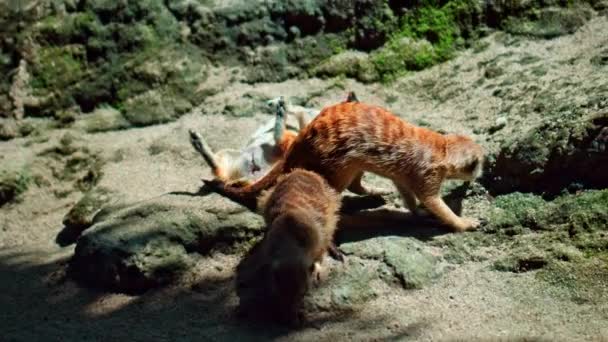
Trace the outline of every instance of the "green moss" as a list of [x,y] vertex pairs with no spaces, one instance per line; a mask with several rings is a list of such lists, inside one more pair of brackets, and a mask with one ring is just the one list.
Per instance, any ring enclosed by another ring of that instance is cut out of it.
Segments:
[[536,274],[536,278],[552,286],[552,290],[557,296],[564,297],[579,303],[598,303],[608,301],[608,263],[605,259],[596,258],[592,259],[587,259],[579,263],[559,262],[553,263]]
[[78,12],[65,15],[54,15],[48,17],[36,24],[35,29],[38,39],[48,45],[85,44],[90,37],[103,37],[108,38],[109,31],[107,27],[103,26],[96,16],[90,12]]
[[512,17],[507,19],[504,25],[506,31],[513,34],[533,36],[548,39],[564,35],[573,33],[588,20],[589,20],[592,14],[591,10],[586,6],[578,4],[563,8],[557,7],[544,8],[537,11],[532,11],[528,17]]
[[84,116],[74,124],[75,127],[80,128],[90,133],[101,132],[124,129],[130,127],[130,123],[125,119],[120,111],[108,106],[102,106],[91,113]]
[[0,206],[15,200],[16,198],[27,190],[31,184],[32,178],[27,168],[24,168],[16,171],[4,170],[0,170]]
[[152,90],[132,98],[125,102],[122,108],[125,119],[133,126],[144,126],[169,122],[174,120],[180,115],[192,108],[192,104],[188,100],[178,96],[173,96],[167,93]]
[[553,230],[567,225],[570,230],[583,231],[596,231],[605,230],[608,225],[608,190],[593,190],[574,195],[564,195],[552,201],[545,201],[539,196],[531,194],[514,193],[497,197],[494,210],[490,215],[490,226],[495,229],[517,226],[522,226],[537,230]]
[[525,194],[516,192],[511,194],[497,197],[494,206],[495,208],[491,215],[490,224],[493,228],[498,229],[509,227],[524,226],[528,227],[531,226],[535,227],[538,226],[538,217],[539,213],[545,210],[547,203],[539,196],[531,194]]
[[31,84],[33,88],[44,89],[48,91],[57,91],[62,90],[82,79],[86,72],[86,62],[84,58],[84,48],[81,46],[52,47],[41,48],[38,52],[37,61],[32,67],[33,77]]
[[451,1],[441,6],[436,1],[426,1],[401,18],[400,29],[392,34],[388,42],[380,49],[372,54],[371,59],[376,69],[383,80],[390,80],[410,70],[420,70],[444,61],[452,57],[457,48],[464,44],[464,39],[473,36],[480,16],[481,10],[475,1],[462,0],[458,1]]

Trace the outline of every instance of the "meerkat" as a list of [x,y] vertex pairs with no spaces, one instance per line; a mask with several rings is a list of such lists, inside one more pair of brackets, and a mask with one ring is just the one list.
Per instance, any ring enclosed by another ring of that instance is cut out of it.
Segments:
[[362,172],[371,172],[392,180],[409,210],[415,212],[418,199],[431,212],[455,231],[465,231],[479,226],[479,220],[458,216],[446,205],[440,195],[440,187],[445,179],[472,181],[481,175],[484,153],[483,148],[467,136],[451,134],[443,135],[434,131],[412,125],[383,108],[358,102],[345,102],[325,108],[297,137],[283,158],[265,176],[254,183],[243,187],[234,186],[213,180],[204,182],[212,189],[252,209],[256,207],[255,199],[261,191],[273,185],[279,176],[295,168],[307,169],[322,175],[337,192],[342,192],[356,180]]
[[260,268],[268,273],[261,276],[268,280],[267,284],[271,298],[280,316],[291,322],[298,320],[299,304],[313,282],[317,281],[322,269],[321,263],[333,245],[333,238],[337,225],[340,202],[339,194],[319,175],[302,169],[295,169],[288,174],[280,176],[275,186],[263,192],[258,199],[258,207],[268,227],[259,249],[260,261],[265,267]]

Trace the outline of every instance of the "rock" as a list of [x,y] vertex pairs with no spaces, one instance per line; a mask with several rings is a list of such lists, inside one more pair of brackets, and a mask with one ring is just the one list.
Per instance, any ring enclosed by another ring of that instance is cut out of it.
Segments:
[[320,76],[329,76],[331,77],[343,75],[349,77],[355,78],[363,82],[370,82],[377,81],[379,76],[371,63],[368,53],[350,50],[333,56],[314,69],[313,68],[313,73]]
[[608,154],[608,112],[588,116],[575,112],[551,114],[545,121],[523,133],[517,134],[502,145],[494,163],[489,165],[487,173],[483,180],[484,185],[494,193],[506,193],[514,191],[556,194],[568,187],[575,189],[584,188],[604,188],[608,187]]
[[124,129],[130,127],[130,123],[124,117],[121,112],[109,106],[106,106],[95,109],[92,113],[81,116],[79,120],[74,124],[74,128],[78,128],[90,133]]
[[[327,258],[323,265],[326,275],[318,285],[310,289],[303,303],[303,311],[308,313],[323,311],[345,311],[352,310],[386,292],[389,287],[396,286],[407,289],[419,289],[429,284],[442,273],[439,264],[440,258],[432,255],[426,250],[423,244],[413,239],[392,237],[382,237],[361,241],[342,244],[340,248],[346,255],[344,263]],[[242,313],[259,312],[259,306],[269,304],[263,299],[268,297],[267,278],[261,275],[263,271],[254,247],[242,260],[237,269],[237,291],[240,301],[240,309]]]
[[0,141],[9,140],[13,139],[20,136],[19,128],[17,122],[12,118],[0,118]]
[[31,177],[26,168],[15,170],[16,169],[4,168],[0,172],[0,207],[9,202],[13,201],[21,194],[27,190],[31,182]]
[[104,209],[96,216],[94,225],[90,228],[78,239],[74,255],[70,265],[70,272],[77,279],[89,285],[117,291],[136,293],[167,283],[189,268],[193,262],[189,253],[197,252],[204,254],[219,248],[234,249],[239,243],[245,243],[262,234],[264,225],[261,217],[232,202],[221,200],[216,194],[205,197],[167,194],[163,196],[134,204]]
[[493,134],[504,128],[507,124],[508,123],[508,119],[502,115],[495,120],[495,124],[488,128],[488,132],[489,134]]
[[601,51],[599,55],[592,57],[590,61],[593,65],[600,67],[608,65],[608,48],[606,48]]
[[353,260],[347,259],[345,263],[337,265],[331,269],[331,272],[326,280],[317,288],[312,289],[302,304],[306,312],[318,311],[337,311],[353,309],[376,297],[382,293],[380,289],[383,281],[381,278],[384,274],[389,274],[390,270],[383,264],[375,262],[363,262],[354,257]]
[[62,222],[64,227],[55,240],[62,246],[75,242],[82,232],[93,224],[95,215],[107,204],[110,203],[115,195],[107,189],[102,187],[97,187],[84,194],[84,195],[70,210],[64,217]]
[[505,25],[506,31],[513,34],[524,35],[545,38],[552,38],[573,33],[584,24],[592,17],[593,11],[588,6],[582,5],[576,5],[567,7],[551,7],[539,9],[535,19],[519,18],[512,18],[508,20]]
[[136,96],[127,100],[124,105],[124,116],[129,123],[134,126],[144,126],[169,122],[175,120],[179,115],[184,113],[192,108],[192,104],[187,100],[181,97],[168,95],[157,90],[150,90],[142,94]]
[[394,276],[405,289],[419,289],[429,284],[441,274],[441,270],[438,264],[439,258],[431,254],[422,243],[410,238],[392,237],[380,237],[358,242],[341,244],[340,248],[346,255],[355,255],[362,258],[367,259],[381,260],[391,269]]
[[489,223],[485,230],[494,232],[509,227],[522,226],[537,231],[553,231],[567,229],[570,235],[585,232],[601,232],[608,222],[608,213],[605,209],[608,204],[608,190],[591,190],[574,195],[563,195],[552,201],[546,201],[540,196],[515,192],[507,195],[498,196],[494,204],[495,208],[490,212]]

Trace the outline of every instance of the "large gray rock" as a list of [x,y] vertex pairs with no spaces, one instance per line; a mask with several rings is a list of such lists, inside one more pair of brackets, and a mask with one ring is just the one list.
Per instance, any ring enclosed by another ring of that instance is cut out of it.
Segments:
[[109,207],[97,214],[94,225],[82,235],[78,241],[70,267],[71,273],[78,279],[88,284],[118,291],[133,293],[140,292],[168,282],[191,266],[192,259],[189,253],[196,252],[203,254],[218,248],[233,248],[240,243],[244,243],[262,234],[263,222],[261,217],[232,202],[221,200],[218,195],[201,196],[167,194],[159,197],[130,205]]
[[380,260],[388,266],[394,276],[405,289],[419,289],[430,283],[441,274],[441,269],[439,264],[440,258],[430,253],[423,243],[411,238],[399,237],[380,237],[358,242],[347,243],[340,246],[340,248],[346,255],[354,255],[364,259]]
[[64,227],[55,240],[61,245],[66,245],[75,242],[82,232],[93,224],[96,214],[101,211],[103,207],[112,202],[117,200],[117,195],[105,187],[96,187],[85,194],[70,210],[64,217],[62,222]]
[[561,114],[555,114],[531,129],[513,137],[502,146],[494,164],[490,164],[484,184],[495,193],[506,193],[515,191],[526,192],[538,192],[556,194],[568,187],[579,188],[604,188],[608,187],[608,150],[608,111],[590,116],[582,115],[576,112]]
[[[321,282],[310,289],[302,304],[302,310],[307,313],[320,312],[353,312],[365,303],[389,292],[391,288],[418,289],[428,285],[442,273],[441,258],[432,254],[424,244],[412,238],[398,237],[379,237],[360,241],[341,244],[340,249],[346,254],[344,263],[327,258],[323,265],[324,270]],[[237,292],[240,302],[241,314],[253,314],[259,317],[259,306],[268,304],[267,298],[269,294],[260,260],[254,248],[241,262],[237,268]]]

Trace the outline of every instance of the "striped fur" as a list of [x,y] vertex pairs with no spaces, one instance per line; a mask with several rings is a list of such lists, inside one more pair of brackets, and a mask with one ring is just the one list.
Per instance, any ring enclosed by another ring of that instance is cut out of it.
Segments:
[[459,232],[479,226],[478,220],[458,217],[444,202],[439,195],[442,182],[446,179],[459,179],[471,181],[481,174],[484,153],[482,148],[468,137],[460,135],[443,135],[428,129],[415,126],[406,122],[383,108],[358,102],[344,102],[325,108],[297,137],[284,157],[262,178],[253,184],[243,187],[236,187],[217,182],[207,182],[210,186],[226,196],[251,208],[256,208],[255,200],[261,191],[275,184],[279,176],[295,168],[301,168],[313,171],[323,176],[336,191],[342,192],[358,179],[362,173],[368,171],[391,179],[401,194],[408,208],[413,211],[419,200],[443,222]]

